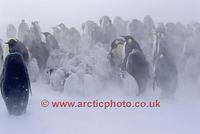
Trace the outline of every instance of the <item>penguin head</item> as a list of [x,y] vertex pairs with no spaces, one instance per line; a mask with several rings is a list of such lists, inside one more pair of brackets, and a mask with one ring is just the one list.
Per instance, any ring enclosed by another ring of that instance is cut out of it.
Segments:
[[57,26],[61,29],[65,29],[67,27],[62,23]]
[[39,21],[32,21],[32,24],[39,24]]
[[22,18],[21,23],[25,23],[25,20],[23,19]]
[[154,32],[154,33],[156,36],[161,38],[165,36],[166,34],[166,29],[164,24],[162,23],[158,23],[158,24]]
[[126,43],[129,44],[133,43],[135,41],[133,37],[129,35],[125,36],[120,36],[124,38]]
[[9,53],[13,53],[16,52],[16,47],[18,43],[18,40],[16,39],[11,39],[7,42],[4,43],[7,44],[8,44],[9,49]]
[[[123,53],[124,41],[123,39],[116,39],[112,42],[111,46],[111,50],[109,54],[109,55],[115,59],[117,59],[119,61],[120,60],[121,61],[123,57]],[[117,64],[119,63],[114,63]]]
[[42,32],[42,34],[46,37],[50,35],[50,33],[48,32]]
[[18,41],[15,39],[11,39],[7,42],[4,43],[9,45],[9,47],[15,46],[16,45]]
[[31,22],[32,26],[38,26],[39,25],[39,21],[33,21]]
[[107,16],[102,16],[99,21],[99,23],[102,28],[108,26],[112,25],[112,23],[111,19]]
[[125,42],[121,39],[116,39],[112,42],[111,47],[112,50],[118,47],[118,45],[123,45],[124,43]]

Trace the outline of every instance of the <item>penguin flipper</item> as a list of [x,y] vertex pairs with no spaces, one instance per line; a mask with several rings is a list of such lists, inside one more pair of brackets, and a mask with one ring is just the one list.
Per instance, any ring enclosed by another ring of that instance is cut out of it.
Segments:
[[4,98],[3,84],[5,79],[6,69],[8,62],[8,58],[6,57],[3,67],[2,72],[0,76],[0,83],[1,93]]

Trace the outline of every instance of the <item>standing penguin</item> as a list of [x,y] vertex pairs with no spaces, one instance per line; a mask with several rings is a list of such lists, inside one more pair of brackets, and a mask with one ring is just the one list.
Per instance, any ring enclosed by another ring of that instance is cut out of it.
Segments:
[[26,24],[25,20],[22,20],[18,28],[18,39],[23,42],[24,41],[24,37],[26,34],[28,30],[29,32],[29,27],[27,23]]
[[[154,53],[154,73],[153,90],[156,87],[160,88],[162,92],[162,97],[165,98],[173,97],[174,94],[178,85],[178,72],[177,67],[175,63],[174,58],[170,52],[169,51],[168,43],[166,39],[167,39],[165,35],[162,35],[165,37],[158,36],[157,34],[156,39],[156,50]],[[163,33],[159,31],[158,33]]]
[[123,58],[122,55],[123,57],[122,52],[123,54],[124,40],[122,39],[116,39],[112,42],[111,47],[111,49],[108,56],[110,63],[113,68],[117,68],[121,67],[121,66],[123,62]]
[[156,84],[162,91],[162,97],[164,98],[173,97],[173,96],[175,93],[176,89],[178,85],[178,73],[177,68],[174,61],[167,53],[164,53],[160,55],[158,60],[157,65],[155,69],[155,76]]
[[23,58],[25,63],[28,64],[29,60],[29,55],[28,50],[23,43],[18,40],[14,39],[10,39],[9,41],[4,44],[8,44],[9,48],[9,53],[12,53],[17,52],[21,54]]
[[23,58],[20,53],[11,53],[6,57],[1,76],[0,86],[1,88],[1,93],[5,102],[7,109],[10,115],[21,115],[26,112],[27,104],[28,104],[29,92],[31,88],[30,86],[30,82],[28,72],[25,64]]
[[59,49],[58,41],[56,39],[52,34],[48,32],[45,32],[43,33],[46,39],[46,43],[48,46],[48,47],[50,50],[51,51],[55,49]]
[[32,58],[29,63],[28,66],[28,70],[30,78],[31,83],[32,82],[36,82],[38,77],[39,77],[40,73],[40,72],[37,61],[35,58]]
[[108,55],[108,57],[107,57],[112,68],[111,72],[110,73],[111,78],[118,83],[121,82],[122,82],[122,81],[121,77],[122,79],[124,75],[122,74],[124,74],[122,70],[121,69],[123,61],[123,56],[122,58],[124,44],[124,40],[120,38],[118,38],[114,40],[111,44],[111,49]]
[[32,58],[35,58],[37,60],[39,68],[40,68],[40,71],[44,70],[46,66],[47,61],[50,54],[50,52],[46,43],[42,42],[42,41],[39,43],[35,41],[33,41],[31,47],[30,46],[30,51],[32,55]]
[[125,39],[124,49],[123,56],[124,54],[124,59],[123,68],[130,74],[134,77],[138,85],[139,90],[138,95],[138,96],[145,92],[149,79],[150,79],[149,64],[144,55],[142,50],[139,45],[133,38],[134,37],[128,36],[123,36]]
[[103,44],[107,44],[111,42],[115,37],[116,39],[117,33],[117,31],[114,25],[113,24],[111,19],[109,18],[111,17],[106,16],[102,16],[99,21],[100,26],[102,33],[103,38],[102,36],[102,42]]
[[13,24],[9,24],[6,30],[6,32],[7,38],[16,38],[17,30]]
[[102,41],[102,32],[100,27],[95,22],[91,21],[86,21],[86,22],[82,24],[82,29],[83,33],[82,36],[83,40],[87,42],[92,45],[94,44]]
[[126,66],[126,71],[134,77],[138,85],[139,90],[138,95],[140,95],[145,92],[145,91],[147,87],[148,82],[150,78],[149,67],[149,65],[143,53],[142,53],[138,50],[137,49],[133,49],[131,53],[129,55],[127,59]]

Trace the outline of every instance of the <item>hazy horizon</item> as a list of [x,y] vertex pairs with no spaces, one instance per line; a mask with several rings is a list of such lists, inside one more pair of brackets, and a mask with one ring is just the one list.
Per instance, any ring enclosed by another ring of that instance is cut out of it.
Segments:
[[87,20],[92,20],[98,23],[98,20],[101,16],[106,15],[110,16],[112,19],[116,16],[119,16],[126,20],[131,20],[135,18],[142,20],[144,16],[149,15],[153,18],[155,22],[170,22],[168,21],[177,22],[181,22],[185,24],[194,21],[200,21],[200,16],[196,14],[200,11],[199,7],[200,3],[196,0],[193,0],[193,2],[186,0],[185,1],[179,0],[149,0],[148,2],[144,0],[108,0],[83,0],[85,1],[75,0],[72,1],[68,0],[58,0],[54,1],[42,0],[8,0],[6,1],[0,0],[0,6],[1,4],[0,13],[0,36],[3,36],[5,33],[5,28],[8,24],[13,23],[16,27],[21,21],[21,19],[25,19],[29,23],[34,20],[38,20],[45,31],[46,30],[62,22],[63,23],[70,27],[73,26],[80,29],[81,24]]

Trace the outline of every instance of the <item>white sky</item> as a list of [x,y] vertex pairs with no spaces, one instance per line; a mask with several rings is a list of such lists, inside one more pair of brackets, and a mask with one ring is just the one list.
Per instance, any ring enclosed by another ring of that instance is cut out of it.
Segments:
[[180,21],[186,23],[193,21],[200,21],[200,0],[0,0],[0,35],[4,32],[5,28],[9,23],[13,23],[17,26],[23,17],[28,23],[32,20],[39,20],[41,26],[45,29],[47,29],[60,23],[61,22],[65,23],[68,26],[74,26],[80,28],[81,24],[88,19],[98,21],[99,17],[103,15],[107,15],[112,18],[115,16],[120,16],[125,19],[130,20],[134,18],[142,19],[146,14],[151,15],[156,22],[161,21],[165,22],[167,21],[171,21],[175,22]]

